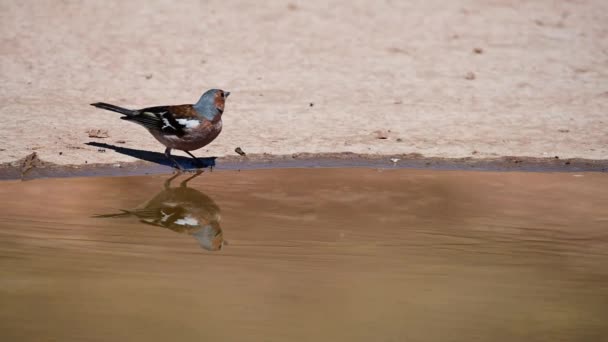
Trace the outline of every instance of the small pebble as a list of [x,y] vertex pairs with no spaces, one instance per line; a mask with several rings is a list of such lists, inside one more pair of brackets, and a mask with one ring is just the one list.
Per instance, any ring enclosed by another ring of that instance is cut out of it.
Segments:
[[86,132],[90,138],[108,138],[109,136],[109,134],[107,130],[101,129],[90,129],[86,131]]
[[388,134],[390,131],[383,130],[379,130],[374,132],[377,139],[388,139]]
[[237,147],[235,150],[235,152],[242,156],[244,156],[247,154],[240,148],[242,147]]

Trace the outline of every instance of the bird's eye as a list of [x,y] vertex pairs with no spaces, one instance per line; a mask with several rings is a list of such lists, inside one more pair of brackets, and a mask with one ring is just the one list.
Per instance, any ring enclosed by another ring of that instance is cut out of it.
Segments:
[[226,97],[225,96],[224,92],[220,92],[222,98]]

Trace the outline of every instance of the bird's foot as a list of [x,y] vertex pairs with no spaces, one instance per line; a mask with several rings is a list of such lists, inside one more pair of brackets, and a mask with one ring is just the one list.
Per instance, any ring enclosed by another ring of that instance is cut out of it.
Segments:
[[202,170],[198,170],[194,172],[194,175],[189,177],[181,182],[180,185],[182,187],[187,187],[187,183],[191,180],[197,177],[204,172]]
[[181,175],[181,172],[179,171],[178,170],[175,174],[166,180],[165,180],[164,184],[164,188],[167,189],[169,189],[172,181],[176,178]]
[[178,173],[181,173],[187,171],[178,163],[172,157],[171,159],[174,164],[175,171]]
[[204,168],[205,166],[198,158],[188,151],[183,151],[185,152],[193,159],[195,164],[198,169]]
[[178,171],[179,172],[183,172],[184,170],[184,168],[175,160],[171,154],[171,148],[167,147],[164,154],[169,160],[173,162],[174,166]]

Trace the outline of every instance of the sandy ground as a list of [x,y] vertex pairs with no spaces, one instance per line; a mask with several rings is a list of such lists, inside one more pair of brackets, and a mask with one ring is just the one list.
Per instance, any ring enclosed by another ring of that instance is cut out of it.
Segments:
[[[88,103],[102,101],[134,107],[194,102],[207,88],[218,87],[231,91],[224,118],[224,130],[216,141],[195,153],[200,156],[232,156],[237,145],[249,153],[289,154],[300,152],[349,152],[375,154],[419,153],[431,157],[478,157],[515,156],[608,159],[608,2],[604,0],[556,1],[268,1],[263,4],[252,1],[225,0],[219,1],[91,1],[84,3],[61,1],[0,1],[0,163],[15,161],[34,151],[45,161],[62,164],[104,163],[136,160],[108,149],[104,154],[86,143],[92,141],[151,151],[164,150],[143,128],[119,120],[119,116],[93,108]],[[108,130],[109,138],[93,139],[85,132],[90,129]],[[385,131],[386,139],[378,139],[377,131]]]

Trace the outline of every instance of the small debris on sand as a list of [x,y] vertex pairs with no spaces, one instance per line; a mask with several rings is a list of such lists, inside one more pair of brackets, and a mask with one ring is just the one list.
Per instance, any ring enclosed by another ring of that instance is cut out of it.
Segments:
[[63,151],[62,153],[60,150],[59,155],[63,155]]
[[470,153],[474,155],[478,154],[478,152],[479,151],[475,150]]
[[90,129],[86,131],[86,132],[90,138],[108,138],[109,136],[109,134],[107,130],[97,129]]
[[21,170],[21,173],[22,177],[30,170],[36,167],[39,167],[43,165],[42,161],[38,157],[36,152],[33,152],[25,157],[20,166]]
[[240,148],[242,147],[237,147],[235,150],[235,152],[242,156],[244,156],[247,154]]
[[101,148],[100,147],[97,151],[101,153],[105,153],[107,151],[105,149]]
[[309,102],[309,107],[313,107],[314,105],[315,104],[311,102],[310,104]]
[[388,139],[389,133],[391,131],[383,130],[378,130],[374,132],[374,133],[377,139]]
[[563,133],[568,133],[571,132],[567,129],[558,129],[558,132]]
[[401,138],[397,138],[396,140],[397,142],[401,142],[404,140]]
[[116,143],[120,144],[124,144],[127,142],[124,140],[117,140]]
[[391,53],[396,53],[407,54],[407,51],[403,49],[396,47],[391,47],[386,50]]
[[468,72],[465,76],[464,78],[468,80],[472,80],[476,79],[476,75],[472,72]]
[[147,80],[151,79],[153,76],[153,74],[146,74],[145,77]]
[[473,51],[475,54],[481,54],[483,53],[483,49],[481,48],[474,48]]

